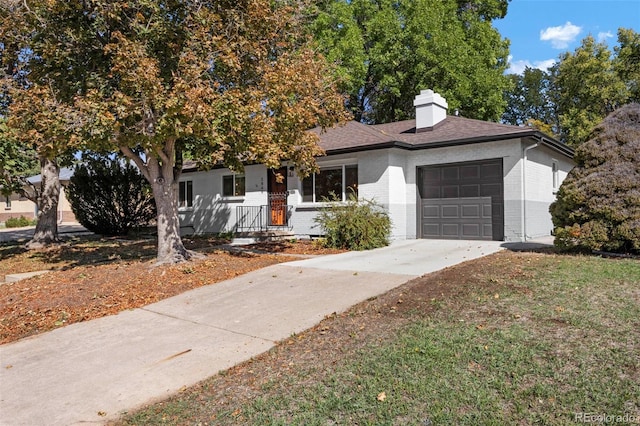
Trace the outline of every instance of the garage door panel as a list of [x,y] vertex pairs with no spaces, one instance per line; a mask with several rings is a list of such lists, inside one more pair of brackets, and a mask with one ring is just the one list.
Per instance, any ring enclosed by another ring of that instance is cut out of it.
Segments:
[[423,205],[422,209],[423,213],[423,218],[426,219],[439,219],[440,217],[440,206],[436,205]]
[[502,183],[493,183],[491,184],[482,184],[480,190],[480,196],[485,197],[490,196],[488,197],[495,196],[501,196],[502,194],[502,187],[503,189]]
[[459,166],[450,166],[446,167],[442,167],[441,175],[441,179],[444,181],[458,181],[459,179]]
[[423,223],[423,227],[422,228],[423,232],[423,236],[426,238],[439,238],[441,234],[440,229],[440,224],[438,223]]
[[480,224],[463,224],[462,227],[462,237],[465,238],[474,238],[474,239],[483,237],[482,236],[481,229],[482,229]]
[[481,169],[480,176],[481,179],[487,179],[491,178],[498,179],[502,180],[502,163],[489,163],[481,165]]
[[477,165],[468,165],[466,166],[460,166],[460,180],[476,180],[480,178],[480,167]]
[[426,168],[428,169],[423,169],[423,181],[424,183],[428,183],[439,182],[440,180],[440,176],[441,172],[439,168]]
[[422,184],[420,189],[422,212],[421,221],[422,238],[486,239],[502,240],[504,231],[503,206],[503,185],[502,160],[491,160],[480,162],[455,164],[439,166],[428,166],[421,168]]
[[484,206],[480,204],[466,204],[461,206],[461,218],[477,219],[482,217],[480,213],[483,209]]
[[442,194],[440,198],[458,198],[460,195],[460,189],[458,185],[444,185],[446,186],[442,186],[441,194]]
[[444,219],[458,219],[460,216],[460,209],[458,205],[454,205],[449,204],[445,205],[441,205],[441,218]]
[[422,194],[422,198],[428,199],[433,198],[442,198],[441,195],[441,187],[439,186],[432,186],[426,185],[423,187]]
[[460,188],[460,196],[463,197],[479,197],[480,195],[480,185],[478,184],[472,184],[470,185],[461,185]]
[[459,224],[443,223],[442,226],[442,236],[446,238],[458,238],[460,233],[459,228]]

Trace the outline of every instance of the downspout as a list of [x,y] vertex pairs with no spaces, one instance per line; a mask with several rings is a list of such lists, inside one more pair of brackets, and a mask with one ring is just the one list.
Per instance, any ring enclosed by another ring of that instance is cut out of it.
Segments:
[[537,142],[532,145],[528,146],[523,149],[522,156],[522,182],[521,180],[522,198],[521,204],[522,210],[522,221],[521,226],[523,233],[523,241],[526,242],[528,237],[527,236],[527,225],[526,202],[526,176],[527,154],[529,150],[537,148],[541,142]]

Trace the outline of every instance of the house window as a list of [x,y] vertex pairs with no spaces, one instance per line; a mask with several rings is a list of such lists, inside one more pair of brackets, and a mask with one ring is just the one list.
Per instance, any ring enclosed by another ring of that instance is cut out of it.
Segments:
[[553,190],[554,192],[558,190],[559,186],[558,165],[557,161],[554,160],[552,163],[552,172]]
[[233,175],[229,175],[223,176],[223,196],[227,197],[234,196],[245,196],[245,176],[242,174],[235,174]]
[[180,181],[179,184],[179,207],[183,208],[188,207],[193,207],[193,181]]
[[357,165],[342,166],[322,168],[319,172],[302,180],[302,194],[303,202],[320,202],[326,199],[344,201],[352,194],[357,197],[358,193],[358,170]]

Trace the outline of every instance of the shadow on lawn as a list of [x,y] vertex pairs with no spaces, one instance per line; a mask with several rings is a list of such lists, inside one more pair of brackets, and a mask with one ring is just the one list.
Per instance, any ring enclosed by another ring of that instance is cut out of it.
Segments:
[[[19,257],[23,257],[26,262],[41,266],[40,269],[59,269],[64,270],[80,266],[89,266],[120,262],[144,262],[154,259],[157,254],[157,242],[154,237],[146,238],[134,238],[102,237],[93,235],[64,239],[61,244],[44,249],[31,251],[26,249],[23,243],[0,243],[0,262],[9,260],[13,263],[19,262]],[[187,249],[206,251],[229,241],[216,237],[209,237],[185,238],[184,243]]]

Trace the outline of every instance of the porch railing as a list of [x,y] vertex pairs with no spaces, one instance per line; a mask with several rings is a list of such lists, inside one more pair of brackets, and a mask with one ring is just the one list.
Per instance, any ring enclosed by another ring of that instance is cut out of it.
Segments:
[[[271,230],[277,230],[290,229],[289,221],[293,207],[290,205],[279,205],[275,206],[265,205],[257,206],[236,206],[236,227],[238,232],[259,232]],[[273,219],[278,218],[278,220]]]

